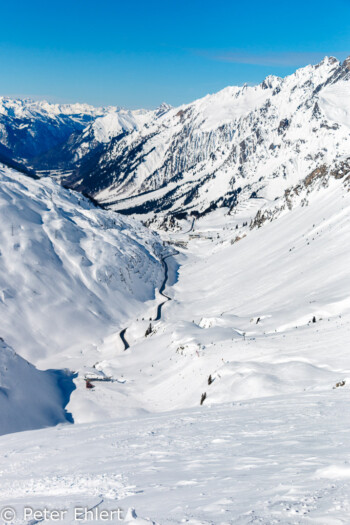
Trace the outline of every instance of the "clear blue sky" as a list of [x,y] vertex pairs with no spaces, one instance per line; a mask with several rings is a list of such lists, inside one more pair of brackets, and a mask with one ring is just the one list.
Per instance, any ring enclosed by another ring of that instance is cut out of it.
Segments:
[[83,101],[98,105],[112,104],[128,107],[155,107],[164,101],[177,105],[216,91],[228,85],[259,82],[269,74],[284,76],[300,66],[319,61],[325,55],[336,55],[340,60],[350,54],[350,0],[317,1],[311,0],[278,1],[190,0],[133,0],[12,0],[1,4],[0,57],[0,95],[27,96],[63,102]]

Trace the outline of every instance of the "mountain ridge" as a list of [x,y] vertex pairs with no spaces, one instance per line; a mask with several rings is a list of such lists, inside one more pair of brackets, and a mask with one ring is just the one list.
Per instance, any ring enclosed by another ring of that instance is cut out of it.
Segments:
[[[41,176],[52,176],[64,185],[91,196],[104,207],[148,221],[156,216],[167,217],[200,216],[222,206],[231,208],[251,197],[274,199],[281,196],[286,188],[296,184],[314,169],[325,163],[329,165],[347,153],[350,106],[348,101],[350,71],[350,57],[340,63],[335,57],[325,57],[319,64],[306,66],[283,78],[269,74],[258,86],[229,86],[215,93],[175,108],[163,102],[156,110],[126,110],[118,107],[96,108],[86,105],[51,105],[44,102],[31,102],[25,111],[23,102],[0,101],[17,116],[24,110],[26,117],[39,109],[56,118],[54,127],[49,126],[48,139],[38,148],[35,142],[40,142],[45,123],[34,118],[32,125],[40,130],[22,159],[15,151],[12,160],[28,165]],[[11,132],[15,142],[28,124],[26,120],[20,124],[6,123],[11,130],[4,132],[3,113],[0,109],[0,142],[11,153]],[[79,117],[74,113],[79,110],[84,111]]]
[[323,162],[330,164],[347,152],[347,120],[350,109],[347,103],[349,72],[349,59],[341,63],[333,57],[326,57],[320,64],[305,67],[284,78],[269,76],[258,86],[229,87],[186,105],[170,109],[140,129],[115,137],[103,148],[102,153],[81,166],[64,180],[66,184],[92,194],[102,205],[127,214],[136,214],[145,220],[154,214],[202,214],[221,206],[231,207],[253,195],[273,199],[280,196],[288,186],[295,184]]

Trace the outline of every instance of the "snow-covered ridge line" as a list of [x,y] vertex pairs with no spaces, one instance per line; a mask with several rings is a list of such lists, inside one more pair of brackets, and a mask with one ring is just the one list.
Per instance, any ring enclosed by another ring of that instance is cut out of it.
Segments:
[[[45,155],[41,162],[41,167],[45,167],[46,157],[51,155],[50,151],[72,141],[76,135],[79,136],[89,124],[106,116],[106,123],[100,122],[96,124],[96,142],[102,142],[107,141],[117,134],[118,121],[120,121],[120,129],[133,129],[132,119],[134,118],[130,112],[114,106],[102,107],[96,107],[86,104],[56,104],[43,101],[35,101],[28,99],[11,99],[7,97],[0,97],[0,149],[11,159],[20,161],[26,164],[30,163],[37,168],[35,157]],[[135,111],[135,118],[141,115],[145,112],[141,111]]]
[[67,115],[71,116],[76,115],[85,115],[98,116],[109,111],[115,111],[119,108],[113,106],[103,107],[95,107],[91,105],[83,103],[74,103],[70,104],[66,103],[62,104],[49,102],[45,100],[35,100],[28,98],[23,99],[21,98],[14,98],[0,96],[0,114],[18,118],[29,117],[34,117],[39,114],[45,114],[53,118],[57,117],[59,115]]

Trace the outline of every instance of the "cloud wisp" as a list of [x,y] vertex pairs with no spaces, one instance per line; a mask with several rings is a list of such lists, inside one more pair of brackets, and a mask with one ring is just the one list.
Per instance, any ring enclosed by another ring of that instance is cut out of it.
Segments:
[[[257,53],[238,50],[212,52],[203,50],[197,52],[201,55],[216,61],[262,66],[289,67],[296,67],[309,64],[315,64],[320,62],[328,53],[314,52],[279,52]],[[336,53],[339,55],[343,56],[347,53]]]

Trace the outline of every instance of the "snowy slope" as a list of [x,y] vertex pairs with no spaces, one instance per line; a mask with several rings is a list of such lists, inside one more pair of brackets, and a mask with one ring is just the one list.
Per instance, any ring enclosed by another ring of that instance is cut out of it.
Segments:
[[64,399],[58,384],[59,377],[64,378],[64,372],[60,375],[56,375],[51,371],[40,371],[17,354],[0,338],[0,434],[15,432],[55,425],[68,420],[63,407]]
[[[68,406],[77,422],[101,421],[113,416],[125,417],[142,411],[159,412],[198,406],[203,393],[208,394],[205,402],[209,404],[323,389],[331,391],[338,382],[350,380],[350,366],[347,349],[349,333],[350,305],[349,255],[350,231],[349,173],[343,166],[306,179],[304,188],[298,187],[279,201],[252,199],[230,214],[228,208],[223,208],[195,222],[193,230],[188,233],[170,231],[162,235],[182,253],[175,258],[181,263],[177,282],[164,292],[173,299],[165,305],[161,321],[152,321],[152,334],[144,337],[150,321],[138,318],[128,325],[127,338],[131,346],[127,352],[115,353],[113,339],[106,339],[99,347],[99,359],[94,368],[114,381],[106,383],[97,383],[93,392],[86,392],[83,377],[90,369],[80,369],[75,391]],[[209,374],[215,380],[208,386]]]
[[159,255],[162,249],[157,236],[132,219],[125,219],[117,214],[96,209],[90,202],[77,193],[64,189],[49,179],[36,181],[7,168],[0,168],[0,295],[1,337],[22,356],[37,365],[47,368],[70,368],[69,359],[78,355],[83,361],[85,355],[94,352],[96,341],[119,329],[126,320],[144,311],[144,302],[153,299],[163,277],[163,270]]
[[330,121],[336,123],[340,123],[345,126],[350,127],[350,111],[349,90],[347,81],[340,81],[336,84],[330,85],[323,89],[320,98],[320,106],[326,117]]
[[[146,122],[150,120],[150,116],[153,116],[154,112],[153,111],[139,110],[132,111],[120,110],[112,113],[109,113],[105,116],[96,119],[91,125],[96,141],[101,142],[108,142],[113,138],[124,132],[131,132],[135,130],[139,130]],[[88,133],[88,129],[84,133]]]
[[[340,388],[335,390],[269,398],[213,407],[89,425],[76,425],[0,437],[0,508],[12,507],[18,516],[8,515],[14,525],[33,522],[30,509],[66,510],[59,522],[74,523],[74,508],[82,516],[88,508],[94,510],[89,519],[89,523],[127,523],[131,525],[171,525],[185,523],[189,525],[269,524],[298,525],[339,525],[347,523],[350,510],[350,479],[348,430],[350,423],[348,404],[349,390]],[[110,513],[120,508],[120,521]],[[46,523],[54,523],[54,516]]]

